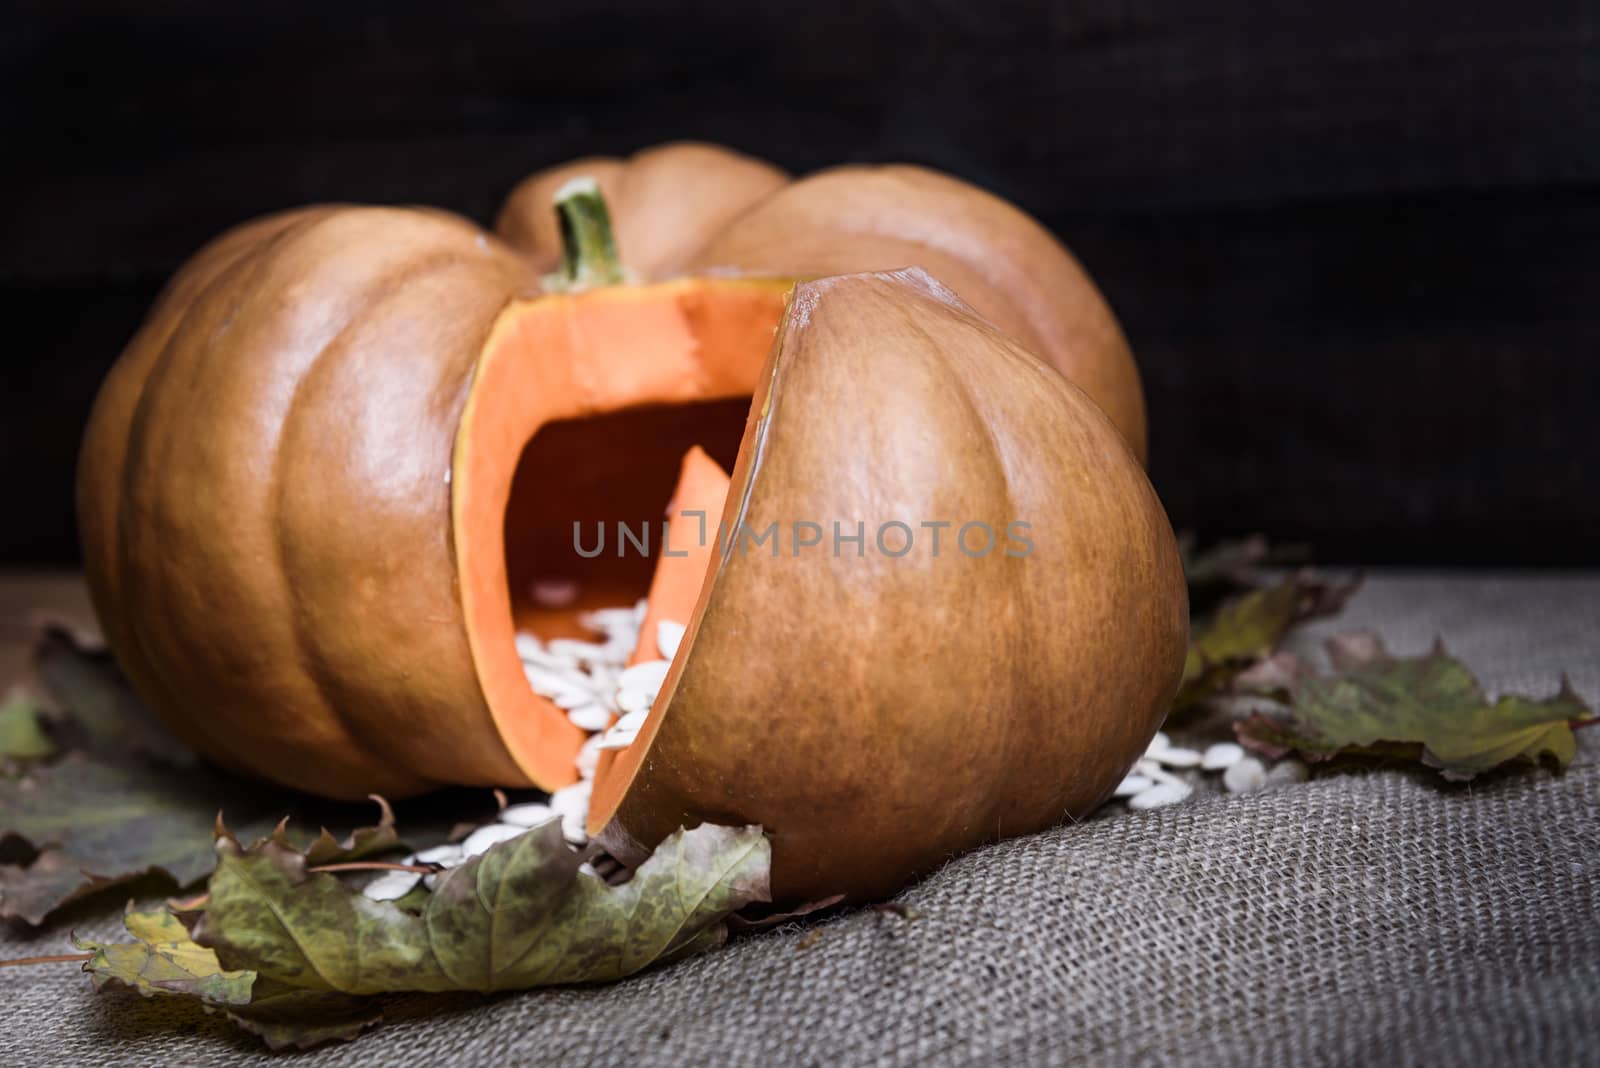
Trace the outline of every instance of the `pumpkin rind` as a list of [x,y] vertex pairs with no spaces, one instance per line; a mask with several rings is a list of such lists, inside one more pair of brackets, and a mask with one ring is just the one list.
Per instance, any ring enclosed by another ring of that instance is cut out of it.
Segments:
[[1136,365],[1115,316],[1077,261],[1047,230],[1020,209],[961,180],[920,167],[852,165],[823,171],[802,179],[760,201],[718,233],[682,266],[690,273],[727,269],[788,277],[822,277],[919,267],[951,289],[969,306],[1069,378],[1094,400],[1122,432],[1142,464],[1147,458],[1144,400]]
[[482,240],[477,228],[439,212],[335,207],[271,218],[224,237],[180,274],[101,392],[80,461],[80,518],[90,590],[112,646],[135,684],[185,739],[216,760],[308,791],[337,796],[414,793],[436,782],[519,781],[476,691],[463,623],[453,589],[447,472],[458,418],[482,342],[508,299],[533,283],[523,260]]
[[[1177,690],[1187,643],[1186,589],[1172,529],[1141,468],[1115,428],[1086,395],[978,317],[920,271],[832,278],[799,285],[744,446],[722,521],[729,531],[806,520],[864,522],[869,544],[861,557],[854,548],[726,552],[707,586],[651,721],[607,779],[598,780],[589,826],[616,855],[633,859],[681,825],[760,823],[772,835],[777,900],[814,900],[842,892],[859,899],[882,896],[955,853],[996,838],[1042,829],[1099,804],[1147,745]],[[985,521],[1001,536],[1012,520],[1027,521],[1032,550],[970,556],[953,545],[962,522]],[[879,523],[951,521],[940,557],[920,529],[921,549],[893,558],[871,545]]]

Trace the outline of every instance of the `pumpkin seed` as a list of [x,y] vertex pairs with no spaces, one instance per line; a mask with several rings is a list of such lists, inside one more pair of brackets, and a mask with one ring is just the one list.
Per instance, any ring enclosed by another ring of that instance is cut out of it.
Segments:
[[478,828],[466,837],[461,844],[463,855],[468,858],[479,855],[488,850],[492,845],[517,837],[526,832],[528,828],[505,823],[493,823]]
[[1185,783],[1175,781],[1161,783],[1141,792],[1129,799],[1128,805],[1131,810],[1147,810],[1178,803],[1188,798],[1193,789]]
[[571,657],[581,662],[603,661],[614,657],[615,653],[608,643],[600,643],[571,639],[554,639],[546,646],[550,652]]
[[550,806],[561,819],[563,837],[571,844],[581,845],[587,842],[586,823],[592,784],[590,780],[582,779],[575,783],[554,792],[550,798]]
[[1221,742],[1209,746],[1202,755],[1201,768],[1205,771],[1222,771],[1232,766],[1244,757],[1244,750],[1237,743]]
[[1121,798],[1130,798],[1154,786],[1154,781],[1146,776],[1136,773],[1129,773],[1114,790],[1114,796]]
[[1226,790],[1231,793],[1246,793],[1255,791],[1264,787],[1266,783],[1266,771],[1261,761],[1253,757],[1246,756],[1229,767],[1223,775],[1223,783]]
[[1168,767],[1186,769],[1200,766],[1203,758],[1201,753],[1192,749],[1169,746],[1150,754],[1151,759]]
[[574,726],[591,733],[604,730],[611,724],[612,717],[611,711],[602,704],[595,701],[591,698],[588,702],[568,710],[568,719]]
[[594,733],[584,744],[580,749],[575,759],[575,766],[581,778],[586,779],[592,779],[596,773],[601,751],[600,747],[602,736]]
[[422,875],[414,872],[398,871],[386,871],[363,886],[361,892],[364,897],[377,901],[387,901],[399,899],[411,891],[422,880]]
[[499,817],[501,822],[524,828],[533,828],[554,817],[553,811],[548,805],[536,803],[524,803],[509,806],[501,812]]
[[680,623],[663,620],[657,623],[657,645],[662,656],[670,660],[674,658],[686,631],[686,626]]
[[624,670],[619,678],[619,685],[626,688],[639,688],[653,693],[659,690],[671,665],[669,660],[654,660],[639,663]]
[[618,711],[625,713],[631,713],[641,711],[646,711],[652,706],[655,694],[643,688],[624,686],[615,691],[615,701]]

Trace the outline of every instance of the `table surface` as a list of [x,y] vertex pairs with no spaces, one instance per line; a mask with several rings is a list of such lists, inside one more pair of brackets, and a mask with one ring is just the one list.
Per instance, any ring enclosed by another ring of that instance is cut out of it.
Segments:
[[[1570,769],[1495,775],[1455,788],[1416,768],[1326,769],[1307,782],[1237,797],[1206,789],[1184,804],[1143,814],[1119,811],[961,856],[901,896],[923,919],[855,909],[803,927],[745,937],[706,955],[604,987],[555,989],[504,996],[405,997],[388,1003],[383,1026],[358,1040],[284,1058],[298,1065],[689,1064],[1294,1063],[1600,1064],[1600,811],[1600,731],[1585,731]],[[1376,629],[1399,655],[1419,655],[1441,634],[1493,692],[1553,693],[1563,671],[1591,705],[1600,699],[1600,574],[1372,574],[1340,619],[1307,625],[1292,643],[1306,652],[1336,630]],[[177,1000],[94,993],[73,968],[0,970],[0,1064],[236,1064],[272,1061],[253,1039]],[[0,577],[0,605],[11,662],[22,655],[24,629],[43,611],[83,621],[84,593],[69,574]],[[88,937],[113,937],[121,902],[114,894],[69,910],[38,931],[0,927],[0,957],[62,952],[73,929]]]

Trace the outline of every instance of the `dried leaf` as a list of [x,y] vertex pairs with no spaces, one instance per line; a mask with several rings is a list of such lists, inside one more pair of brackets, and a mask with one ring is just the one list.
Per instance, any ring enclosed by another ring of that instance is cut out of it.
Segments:
[[[35,768],[18,781],[0,781],[0,833],[24,838],[39,854],[29,865],[0,865],[0,915],[38,924],[56,907],[102,888],[153,873],[166,875],[181,889],[209,873],[215,860],[209,841],[216,812],[229,801],[238,802],[238,791],[217,777],[199,771],[179,772],[109,764],[76,754],[54,764]],[[251,834],[268,834],[273,822],[267,813],[231,807]]]
[[119,762],[137,754],[176,767],[191,767],[198,762],[194,754],[174,738],[136,696],[107,651],[87,649],[68,630],[50,627],[42,634],[33,655],[33,671],[44,688],[69,714],[65,728],[69,745]]
[[404,991],[501,990],[621,978],[652,964],[708,948],[726,938],[725,918],[736,909],[768,898],[769,847],[759,828],[732,829],[707,825],[671,836],[623,885],[615,886],[578,871],[583,856],[567,847],[553,821],[494,847],[443,875],[419,914],[366,898],[332,875],[307,873],[306,856],[271,839],[245,850],[231,836],[218,839],[219,864],[211,882],[211,900],[195,934],[231,967],[247,967],[296,989],[362,994]]
[[1285,712],[1258,712],[1235,725],[1237,735],[1245,745],[1274,759],[1294,751],[1310,761],[1327,760],[1344,753],[1415,758],[1451,780],[1465,780],[1509,762],[1536,762],[1547,756],[1564,769],[1576,752],[1573,726],[1593,719],[1594,714],[1564,681],[1557,695],[1541,700],[1510,695],[1491,702],[1468,668],[1438,644],[1427,656],[1394,659],[1375,635],[1361,633],[1338,637],[1326,643],[1335,673],[1320,676],[1292,654],[1281,653],[1238,678],[1238,686],[1288,703]]
[[189,931],[177,917],[166,911],[127,912],[123,923],[135,941],[128,943],[101,943],[85,940],[74,940],[79,949],[93,951],[95,956],[84,965],[97,991],[108,985],[123,985],[145,996],[177,994],[192,995],[211,1005],[242,1005],[251,1002],[255,973],[249,970],[227,971],[222,968],[214,951],[194,942]]
[[14,691],[0,706],[0,761],[12,763],[44,759],[54,755],[56,748],[44,726],[42,710],[37,702],[21,691]]
[[242,1029],[258,1036],[272,1049],[304,1049],[333,1040],[352,1040],[365,1030],[382,1022],[382,1007],[373,999],[287,987],[258,977],[253,998],[248,1005],[231,1007],[222,1010],[225,1016]]
[[[64,630],[47,631],[35,653],[35,674],[61,707],[49,717],[50,736],[73,750],[53,764],[34,759],[22,780],[0,781],[0,838],[22,839],[29,863],[0,864],[0,916],[39,924],[54,909],[93,892],[152,873],[168,876],[180,889],[195,883],[213,868],[212,826],[219,810],[250,840],[268,833],[286,813],[301,821],[356,827],[366,816],[360,808],[313,799],[220,773],[203,764],[164,731],[134,695],[108,656],[83,648]],[[433,844],[466,813],[481,814],[488,796],[482,791],[443,791],[413,806],[407,839],[414,849]],[[343,843],[326,829],[311,846],[312,864],[360,858],[400,846],[386,804],[379,825],[357,831]]]
[[[360,860],[399,849],[402,844],[395,830],[395,818],[391,807],[385,799],[377,795],[370,795],[370,799],[380,807],[380,820],[376,826],[357,828],[343,841],[338,841],[326,827],[321,828],[319,835],[304,852],[307,867]],[[286,834],[287,818],[274,829],[274,838],[282,845],[293,848]]]
[[225,970],[213,950],[195,943],[187,927],[172,913],[160,910],[127,912],[123,922],[134,941],[123,943],[102,943],[75,939],[78,948],[95,952],[84,966],[96,990],[123,986],[146,996],[187,996],[195,998],[209,1011],[220,1011],[240,1027],[263,1038],[270,1048],[304,1048],[334,1039],[349,1039],[381,1020],[381,1008],[370,1000],[287,987],[262,978],[251,970]]
[[1338,581],[1319,578],[1302,570],[1269,587],[1254,590],[1224,601],[1213,616],[1193,629],[1181,688],[1173,706],[1178,711],[1226,689],[1240,672],[1258,659],[1269,656],[1292,627],[1309,619],[1337,614],[1360,585],[1360,578]]

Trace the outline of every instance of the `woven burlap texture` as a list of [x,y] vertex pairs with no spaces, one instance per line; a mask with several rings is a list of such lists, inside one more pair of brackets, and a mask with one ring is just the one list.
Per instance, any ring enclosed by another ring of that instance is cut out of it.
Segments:
[[[308,1065],[707,1064],[1600,1064],[1600,748],[1587,739],[1568,774],[1499,775],[1454,788],[1427,774],[1393,770],[1334,774],[1244,797],[1207,796],[1143,815],[1121,812],[960,857],[899,898],[923,918],[860,910],[807,926],[747,937],[706,956],[604,988],[566,989],[497,997],[403,998],[389,1003],[387,1023],[354,1043],[273,1058],[252,1039],[184,1004],[93,992],[72,967],[0,971],[0,1064],[236,1064],[272,1060]],[[1440,632],[1492,689],[1552,693],[1563,668],[1588,701],[1600,696],[1600,577],[1388,576],[1372,579],[1337,626],[1378,628],[1398,653],[1421,653]],[[0,947],[6,956],[62,949],[67,927],[101,935],[115,930],[115,910],[100,905]],[[1299,640],[1309,649],[1325,623]]]

